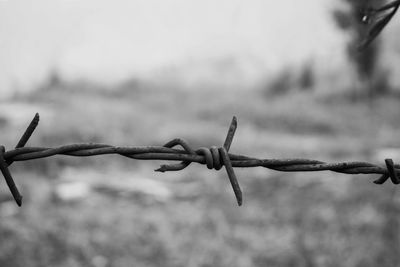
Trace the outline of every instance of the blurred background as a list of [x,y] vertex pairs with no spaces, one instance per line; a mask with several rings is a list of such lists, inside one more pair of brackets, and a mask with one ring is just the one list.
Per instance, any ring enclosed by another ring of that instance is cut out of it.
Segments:
[[[400,103],[400,16],[396,16],[373,44],[361,53],[355,50],[365,34],[366,26],[361,24],[359,9],[368,5],[381,6],[384,0],[314,0],[298,1],[222,0],[74,1],[2,1],[0,5],[0,140],[8,149],[13,147],[36,112],[40,113],[42,121],[27,146],[53,146],[83,142],[97,142],[115,145],[162,145],[175,137],[186,138],[194,147],[221,145],[233,114],[238,117],[239,124],[231,149],[235,153],[264,158],[308,158],[332,162],[359,160],[382,165],[385,158],[399,161]],[[114,154],[96,157],[76,158],[61,156],[16,163],[10,167],[24,197],[23,207],[17,208],[2,180],[0,194],[0,266],[91,266],[95,267],[134,266],[387,266],[398,266],[400,262],[399,249],[399,195],[390,182],[380,187],[371,183],[378,175],[346,175],[328,172],[302,173],[283,173],[261,168],[235,169],[244,194],[244,205],[238,209],[225,172],[210,171],[204,166],[193,164],[181,172],[159,173],[152,172],[163,162],[130,160]]]

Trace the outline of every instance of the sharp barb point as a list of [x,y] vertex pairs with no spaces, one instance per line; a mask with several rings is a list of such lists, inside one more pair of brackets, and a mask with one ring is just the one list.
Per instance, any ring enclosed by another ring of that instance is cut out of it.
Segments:
[[227,151],[229,151],[231,144],[233,140],[233,138],[237,128],[237,119],[234,115],[231,122],[231,123],[229,127],[227,135],[224,143],[223,146]]
[[383,174],[381,177],[373,181],[373,183],[378,184],[380,185],[385,183],[389,177],[387,174]]
[[240,207],[242,204],[242,192],[234,171],[231,161],[227,152],[225,148],[223,147],[219,149],[219,150],[222,160],[226,170],[233,190],[238,204]]
[[22,203],[21,201],[22,197],[20,194],[16,185],[8,168],[8,165],[4,158],[5,149],[4,146],[0,146],[0,170],[3,175],[3,176],[12,195],[19,207]]
[[20,196],[20,197],[15,199],[16,202],[19,207],[23,206],[22,205],[22,196]]

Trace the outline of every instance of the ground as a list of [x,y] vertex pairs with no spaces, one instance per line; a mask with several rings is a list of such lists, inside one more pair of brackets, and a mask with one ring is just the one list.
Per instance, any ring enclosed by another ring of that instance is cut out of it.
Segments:
[[[400,200],[392,183],[379,186],[371,183],[378,175],[347,175],[328,172],[284,173],[261,168],[235,169],[245,197],[243,206],[238,208],[225,171],[210,171],[205,166],[193,164],[181,172],[159,173],[152,171],[164,162],[130,160],[116,155],[106,155],[92,158],[75,158],[60,156],[24,162],[15,162],[10,168],[24,196],[21,209],[12,202],[6,184],[2,182],[0,212],[0,266],[204,266],[378,266],[394,266],[399,264],[400,258],[395,252],[399,248],[398,211],[396,205]],[[321,95],[310,92],[297,92],[276,96],[263,91],[211,90],[188,91],[170,88],[164,89],[134,88],[121,89],[117,92],[84,90],[43,90],[0,103],[1,142],[11,149],[36,111],[40,111],[41,121],[28,146],[54,146],[72,143],[97,142],[119,145],[162,145],[175,137],[186,138],[193,147],[222,145],[232,116],[238,116],[238,129],[230,150],[235,153],[264,158],[307,158],[335,162],[355,160],[383,164],[382,152],[390,148],[395,158],[400,134],[400,100],[391,96],[378,98],[371,102],[352,102],[340,95]]]

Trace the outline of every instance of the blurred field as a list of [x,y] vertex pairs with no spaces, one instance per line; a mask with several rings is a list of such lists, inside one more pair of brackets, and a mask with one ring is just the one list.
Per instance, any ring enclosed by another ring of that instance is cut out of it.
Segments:
[[[244,206],[238,209],[226,173],[206,170],[205,166],[193,165],[180,172],[159,174],[152,171],[162,162],[134,161],[116,156],[104,156],[92,158],[59,157],[16,163],[10,168],[24,195],[24,206],[18,209],[11,200],[4,181],[0,194],[0,266],[116,266],[367,266],[395,266],[400,264],[398,221],[400,196],[393,190],[393,185],[376,186],[372,183],[373,175],[351,176],[327,172],[309,173],[282,173],[260,168],[236,170],[244,193]],[[230,151],[236,153],[266,158],[312,158],[329,161],[363,160],[382,164],[384,159],[376,156],[383,148],[396,147],[400,134],[399,99],[392,97],[379,98],[370,103],[352,102],[341,96],[316,95],[311,92],[297,92],[279,96],[270,95],[261,90],[248,91],[214,90],[208,89],[193,91],[127,86],[116,91],[72,90],[43,90],[0,103],[0,118],[1,140],[6,147],[12,148],[36,111],[41,112],[41,120],[38,128],[28,145],[52,146],[82,142],[98,142],[116,145],[161,145],[176,137],[186,138],[194,147],[221,145],[233,114],[238,117],[239,125]]]

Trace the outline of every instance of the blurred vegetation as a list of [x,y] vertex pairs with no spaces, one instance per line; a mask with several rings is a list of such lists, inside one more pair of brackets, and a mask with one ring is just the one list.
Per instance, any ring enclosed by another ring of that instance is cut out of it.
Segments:
[[[372,183],[373,175],[351,176],[327,172],[311,173],[282,173],[264,169],[238,169],[237,173],[244,192],[244,207],[237,208],[225,172],[208,171],[204,166],[193,165],[180,172],[159,174],[152,171],[160,162],[139,162],[116,156],[81,158],[56,157],[12,164],[11,170],[24,195],[24,205],[19,210],[12,201],[3,183],[0,198],[0,266],[93,266],[97,267],[144,266],[397,266],[400,258],[395,252],[399,244],[398,222],[400,197],[391,184],[377,186]],[[308,69],[300,77],[287,84],[289,74],[284,74],[270,85],[275,91],[278,84],[291,94],[265,94],[265,90],[232,91],[228,89],[191,91],[156,88],[137,80],[128,81],[114,90],[80,81],[69,83],[53,77],[47,85],[26,95],[20,95],[3,104],[18,107],[20,122],[10,116],[0,119],[0,127],[6,147],[12,147],[33,115],[31,108],[44,109],[40,124],[29,145],[51,146],[79,142],[99,142],[117,145],[161,145],[176,137],[186,138],[194,146],[221,145],[232,115],[239,118],[239,126],[231,148],[231,152],[262,157],[303,157],[331,161],[363,160],[382,163],[375,155],[376,149],[397,144],[400,131],[398,116],[400,110],[399,99],[385,96],[373,100],[373,110],[362,103],[350,103],[345,97],[315,94],[312,90],[293,90],[298,84],[312,88],[314,78]],[[72,201],[55,200],[54,191],[58,185],[67,181],[84,182],[102,190],[92,190],[82,198]],[[171,191],[171,196],[163,199],[145,192],[128,194],[124,191],[142,180],[152,180]],[[122,193],[114,193],[112,184],[121,184]]]
[[270,97],[286,95],[290,93],[301,91],[312,91],[316,89],[317,80],[315,72],[314,67],[311,61],[308,61],[299,68],[288,67],[284,68],[280,71],[274,76],[269,78],[267,82],[263,86],[264,93],[266,97]]

